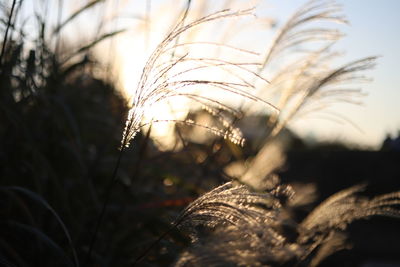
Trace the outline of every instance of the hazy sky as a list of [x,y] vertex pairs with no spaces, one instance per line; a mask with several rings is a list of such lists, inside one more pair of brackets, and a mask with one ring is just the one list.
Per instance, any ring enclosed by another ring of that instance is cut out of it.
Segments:
[[355,121],[359,121],[360,126],[364,129],[369,140],[369,135],[371,144],[374,144],[383,138],[386,133],[398,134],[400,130],[400,70],[399,66],[400,60],[400,19],[398,11],[400,10],[400,1],[394,0],[375,1],[373,0],[354,0],[350,1],[342,1],[344,5],[344,9],[349,18],[351,25],[346,29],[347,36],[339,45],[348,51],[347,57],[353,58],[371,55],[380,55],[381,57],[375,70],[370,73],[375,80],[364,88],[370,93],[366,100],[366,106],[353,115]]

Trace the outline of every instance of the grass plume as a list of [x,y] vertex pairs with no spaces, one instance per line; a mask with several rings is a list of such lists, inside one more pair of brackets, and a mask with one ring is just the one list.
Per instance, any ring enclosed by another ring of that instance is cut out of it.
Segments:
[[337,24],[348,24],[340,5],[334,1],[320,0],[311,0],[297,10],[280,29],[266,52],[262,65],[259,69],[260,73],[268,72],[270,77],[270,84],[264,85],[260,94],[266,95],[272,99],[277,99],[276,106],[281,112],[277,114],[271,114],[268,124],[271,129],[271,136],[275,136],[295,118],[301,118],[307,115],[314,116],[319,115],[333,121],[349,123],[359,128],[345,116],[329,111],[330,107],[336,103],[342,103],[359,104],[361,99],[364,95],[361,90],[348,87],[352,84],[366,79],[359,73],[374,68],[377,57],[373,56],[356,60],[337,67],[332,66],[332,61],[342,54],[333,50],[334,44],[344,36],[340,31],[331,26]]
[[[255,65],[250,63],[239,63],[226,60],[219,60],[211,58],[190,58],[189,52],[175,56],[177,48],[203,44],[212,45],[216,45],[222,48],[228,48],[245,53],[251,53],[244,50],[230,47],[219,44],[207,43],[183,43],[177,44],[176,40],[184,33],[199,25],[222,19],[233,18],[246,15],[250,15],[252,10],[233,11],[229,10],[222,10],[203,17],[192,22],[186,24],[179,22],[156,48],[149,58],[144,68],[137,88],[133,95],[132,101],[121,143],[121,146],[129,146],[130,142],[140,130],[143,126],[142,121],[145,114],[155,103],[179,96],[187,97],[194,101],[199,103],[214,115],[218,116],[223,123],[226,129],[222,130],[211,130],[212,133],[219,135],[230,140],[236,144],[243,144],[244,141],[239,134],[239,129],[235,128],[216,111],[222,109],[231,113],[236,113],[235,109],[230,107],[218,100],[193,93],[190,89],[201,87],[206,87],[210,90],[221,90],[229,94],[233,94],[247,99],[265,104],[278,113],[278,109],[271,104],[255,96],[248,92],[249,89],[255,89],[254,85],[247,83],[243,78],[241,82],[232,82],[228,80],[196,79],[186,79],[186,75],[194,73],[200,69],[222,68],[237,69],[244,70],[257,78],[262,78],[255,72],[245,67],[248,65]],[[183,121],[181,122],[190,125],[196,125],[196,123],[189,121]],[[183,70],[179,67],[188,62],[193,65],[184,66]],[[235,74],[238,72],[231,72],[231,78]],[[172,52],[173,57],[169,54],[168,51]],[[211,128],[205,125],[204,128]]]
[[316,266],[325,258],[338,250],[346,248],[346,240],[343,232],[354,220],[367,219],[373,216],[387,216],[400,218],[400,191],[378,196],[371,199],[357,195],[365,186],[361,185],[355,186],[337,193],[326,200],[314,209],[302,222],[298,223],[288,215],[287,210],[295,193],[290,187],[279,183],[268,191],[256,192],[246,185],[229,182],[201,196],[188,206],[178,220],[180,226],[188,229],[193,241],[192,246],[180,256],[175,266],[201,265],[210,264],[214,266],[239,265],[264,266]]

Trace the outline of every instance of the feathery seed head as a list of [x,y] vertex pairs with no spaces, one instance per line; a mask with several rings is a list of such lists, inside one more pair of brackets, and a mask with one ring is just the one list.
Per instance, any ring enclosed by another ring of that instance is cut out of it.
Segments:
[[[249,93],[248,89],[255,89],[254,85],[246,81],[245,76],[267,81],[250,68],[258,63],[244,63],[228,60],[203,57],[191,57],[190,47],[197,45],[207,45],[216,46],[220,48],[234,50],[240,53],[255,54],[252,52],[222,44],[202,42],[194,43],[175,43],[180,35],[199,25],[222,19],[231,18],[251,14],[251,10],[234,11],[224,10],[211,14],[186,24],[182,21],[176,25],[150,56],[144,68],[136,90],[132,99],[131,108],[128,115],[120,147],[128,147],[130,142],[145,124],[142,121],[145,115],[156,103],[178,97],[185,97],[201,105],[219,120],[222,125],[221,128],[198,124],[187,120],[170,120],[170,122],[178,122],[189,125],[202,127],[214,134],[229,140],[236,144],[243,145],[244,140],[239,129],[233,127],[232,122],[225,117],[220,111],[222,110],[234,116],[240,114],[236,109],[216,99],[192,91],[195,89],[218,90],[230,95],[235,95],[253,101],[262,103],[271,108],[275,112],[279,112],[273,105]],[[193,79],[202,70],[211,70],[218,69],[229,77],[221,80],[201,77]],[[185,48],[189,51],[178,56],[178,48]],[[151,123],[163,121],[155,118]]]

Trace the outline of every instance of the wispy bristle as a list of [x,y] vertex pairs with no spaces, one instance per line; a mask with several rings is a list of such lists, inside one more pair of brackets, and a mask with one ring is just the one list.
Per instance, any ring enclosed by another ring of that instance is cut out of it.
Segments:
[[234,182],[229,182],[221,186],[200,197],[186,208],[178,220],[182,226],[191,229],[197,225],[213,228],[224,225],[231,225],[237,227],[247,224],[260,223],[267,224],[277,220],[279,209],[281,206],[281,200],[283,197],[287,198],[291,197],[291,193],[290,187],[277,187],[267,192],[254,192],[250,190],[248,186]]
[[298,224],[288,216],[287,209],[284,199],[292,196],[293,191],[290,187],[278,184],[268,191],[256,192],[246,185],[229,182],[201,196],[187,207],[177,221],[176,225],[188,232],[192,238],[193,243],[178,259],[175,266],[204,266],[210,264],[214,266],[306,266],[317,266],[325,258],[333,253],[346,247],[346,237],[343,231],[353,221],[368,218],[372,216],[387,216],[400,218],[400,191],[387,194],[368,199],[355,194],[364,189],[365,185],[358,185],[342,191],[332,196],[313,210],[302,223]]
[[[262,65],[259,69],[260,73],[266,70],[270,71],[270,84],[264,86],[266,94],[272,99],[278,99],[276,106],[284,112],[277,114],[271,114],[268,125],[273,129],[271,135],[276,135],[294,119],[309,115],[318,116],[342,123],[348,123],[357,126],[344,116],[329,112],[323,114],[318,111],[326,111],[334,103],[339,103],[359,104],[363,92],[349,88],[352,84],[366,79],[359,73],[373,67],[377,57],[369,57],[351,62],[339,67],[332,67],[332,61],[341,54],[331,51],[334,44],[343,37],[342,33],[325,22],[342,23],[347,23],[342,11],[341,6],[334,1],[324,0],[314,0],[308,2],[295,12],[281,29],[267,51]],[[270,65],[278,64],[278,68],[272,69]]]
[[[175,97],[185,97],[200,104],[212,114],[216,116],[221,123],[221,129],[185,120],[179,122],[189,125],[202,127],[217,135],[229,140],[236,144],[243,145],[244,139],[239,129],[235,128],[231,123],[219,110],[223,110],[235,117],[240,114],[236,109],[227,105],[223,101],[199,94],[193,93],[193,89],[216,89],[230,95],[235,95],[253,101],[263,103],[277,112],[276,108],[268,102],[249,93],[247,89],[255,89],[254,85],[246,81],[245,76],[252,76],[258,80],[266,80],[251,69],[256,64],[243,62],[239,63],[223,59],[190,57],[190,47],[194,45],[211,45],[247,54],[255,54],[249,51],[227,45],[207,42],[175,44],[176,39],[182,34],[199,25],[217,20],[236,17],[251,14],[251,10],[234,11],[222,10],[186,24],[180,22],[156,48],[149,58],[144,68],[138,85],[132,99],[132,107],[129,112],[120,146],[128,147],[130,142],[146,123],[141,123],[144,117],[154,104]],[[224,72],[230,77],[220,80],[206,79],[202,78],[188,79],[187,75],[196,76],[199,71],[206,69],[211,71],[216,68]],[[177,57],[174,52],[179,47],[187,48],[189,52]],[[171,58],[169,51],[173,51],[175,57]],[[153,123],[164,121],[154,118]],[[176,119],[169,122],[178,122]]]

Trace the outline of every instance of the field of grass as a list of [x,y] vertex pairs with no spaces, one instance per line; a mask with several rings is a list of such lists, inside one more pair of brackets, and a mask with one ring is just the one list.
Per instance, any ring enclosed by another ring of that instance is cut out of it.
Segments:
[[[36,32],[26,26],[22,11],[30,1],[1,1],[0,82],[0,266],[304,266],[371,266],[373,260],[383,263],[400,262],[397,249],[363,245],[363,229],[372,236],[368,242],[396,244],[394,237],[399,237],[400,195],[399,188],[398,151],[371,152],[353,151],[339,145],[318,146],[312,150],[286,128],[290,121],[321,112],[329,119],[347,122],[344,116],[323,111],[335,102],[357,104],[363,92],[349,87],[364,78],[363,73],[374,66],[376,57],[370,56],[339,66],[330,63],[337,55],[332,46],[343,35],[334,28],[335,23],[347,23],[340,6],[331,1],[310,1],[298,9],[271,41],[271,47],[259,53],[219,40],[194,39],[199,27],[214,25],[226,27],[252,17],[253,9],[236,9],[228,5],[215,12],[202,9],[193,1],[185,1],[172,27],[149,56],[132,97],[128,100],[119,88],[111,67],[104,64],[93,51],[97,46],[122,34],[124,30],[100,31],[90,40],[69,42],[62,30],[83,14],[109,2],[99,0],[89,1],[75,11],[50,22],[48,10],[32,15]],[[145,118],[155,105],[184,97],[191,101],[185,118],[169,119]],[[151,132],[159,125],[166,123],[174,126],[173,145],[163,150]],[[383,216],[383,220],[371,219],[371,228],[365,219]],[[149,30],[149,21],[144,18],[145,29]],[[255,105],[261,113],[251,113]],[[57,13],[62,14],[62,0]]]

